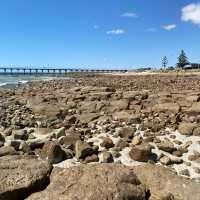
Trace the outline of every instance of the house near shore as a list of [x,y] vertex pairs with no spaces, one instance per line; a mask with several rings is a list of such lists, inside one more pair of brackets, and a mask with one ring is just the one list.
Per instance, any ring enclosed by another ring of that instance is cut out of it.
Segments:
[[188,70],[196,69],[200,69],[200,64],[196,63],[192,63],[185,65],[183,68],[183,69]]

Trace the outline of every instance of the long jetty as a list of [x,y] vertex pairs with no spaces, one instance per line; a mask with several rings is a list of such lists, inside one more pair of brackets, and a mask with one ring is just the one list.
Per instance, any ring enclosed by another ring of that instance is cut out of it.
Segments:
[[129,70],[117,70],[109,69],[111,70],[103,69],[82,69],[64,68],[24,68],[18,67],[20,68],[10,67],[0,67],[0,74],[3,75],[13,75],[18,74],[29,75],[36,74],[34,75],[51,74],[56,74],[54,75],[65,74],[71,72],[71,73],[75,72],[90,73],[124,73],[128,71]]

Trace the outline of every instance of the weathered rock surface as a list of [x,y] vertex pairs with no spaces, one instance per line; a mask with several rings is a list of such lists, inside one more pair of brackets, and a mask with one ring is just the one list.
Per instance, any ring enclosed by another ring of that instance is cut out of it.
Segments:
[[27,200],[56,200],[60,199],[65,200],[81,200],[85,199],[90,200],[106,200],[104,199],[113,200],[128,200],[132,199],[139,200],[146,200],[147,194],[146,188],[141,184],[135,175],[133,170],[129,168],[122,165],[102,164],[98,165],[86,165],[57,171],[53,172],[50,185],[44,191],[31,195]]
[[129,153],[129,155],[133,160],[143,162],[148,162],[146,161],[150,160],[152,153],[151,154],[152,146],[146,143],[143,143],[143,144],[135,146],[134,145]]
[[[172,199],[179,200],[199,200],[200,198],[200,184],[194,182],[185,178],[181,177],[179,177],[173,172],[168,169],[161,166],[157,166],[148,164],[147,165],[135,167],[134,171],[141,182],[142,183],[144,184],[149,188],[151,196],[150,195],[150,200]],[[171,196],[171,198],[168,197]]]
[[13,156],[5,156],[0,158],[0,200],[22,200],[34,192],[39,191],[45,188],[45,187],[48,183],[49,179],[49,175],[51,171],[51,165],[50,165],[46,162],[39,160],[35,157]]

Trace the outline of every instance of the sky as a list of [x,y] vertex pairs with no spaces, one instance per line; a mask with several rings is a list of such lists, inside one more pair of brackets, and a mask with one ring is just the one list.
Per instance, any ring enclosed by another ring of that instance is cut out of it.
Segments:
[[47,65],[52,66],[82,68],[102,68],[125,69],[132,69],[142,67],[160,67],[162,56],[167,56],[169,61],[168,65],[172,66],[176,64],[179,52],[184,49],[188,57],[190,62],[200,63],[200,0],[95,0],[1,0],[0,5],[0,65],[38,66]]

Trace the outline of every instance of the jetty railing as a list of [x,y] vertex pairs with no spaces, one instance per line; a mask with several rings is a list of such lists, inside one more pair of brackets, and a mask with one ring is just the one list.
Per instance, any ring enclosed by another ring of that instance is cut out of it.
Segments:
[[27,75],[36,74],[40,75],[45,74],[66,74],[70,72],[74,72],[91,73],[124,73],[128,71],[129,70],[125,70],[103,69],[83,69],[67,68],[63,69],[55,68],[24,68],[4,67],[0,67],[0,74],[3,75],[11,75],[20,74]]

